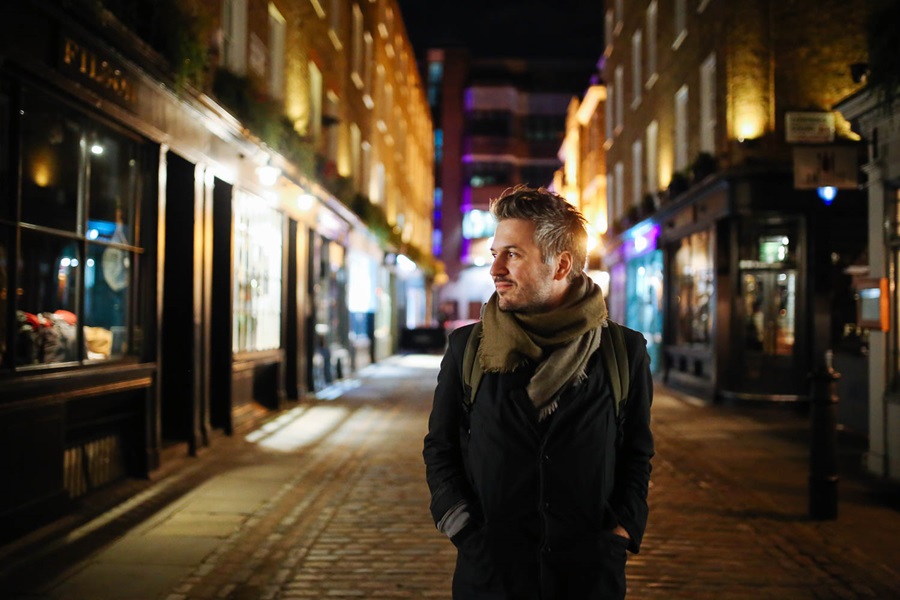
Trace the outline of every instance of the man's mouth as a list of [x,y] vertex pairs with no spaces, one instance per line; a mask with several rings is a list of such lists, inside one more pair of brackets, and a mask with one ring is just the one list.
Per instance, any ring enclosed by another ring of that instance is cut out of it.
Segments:
[[502,290],[506,290],[512,288],[514,284],[510,281],[504,280],[495,280],[495,287],[498,292]]

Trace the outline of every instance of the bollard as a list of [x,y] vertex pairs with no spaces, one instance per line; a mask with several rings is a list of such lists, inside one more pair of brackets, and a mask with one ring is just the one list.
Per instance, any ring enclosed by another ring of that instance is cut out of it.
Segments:
[[838,508],[837,430],[838,384],[841,375],[833,369],[833,354],[831,350],[826,350],[824,363],[811,375],[812,383],[811,416],[811,437],[809,483],[809,515],[813,520],[833,520],[837,518]]

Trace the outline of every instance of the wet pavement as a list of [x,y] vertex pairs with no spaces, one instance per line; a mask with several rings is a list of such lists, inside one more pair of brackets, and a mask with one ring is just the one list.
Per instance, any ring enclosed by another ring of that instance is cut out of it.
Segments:
[[[366,368],[353,378],[281,414],[247,436],[220,437],[199,457],[182,459],[153,481],[129,481],[96,495],[66,519],[0,549],[0,598],[49,600],[158,599],[448,598],[455,550],[431,523],[421,450],[440,357],[408,354]],[[650,496],[651,516],[641,554],[630,557],[627,569],[630,598],[751,599],[900,599],[900,494],[897,487],[861,474],[859,441],[842,434],[839,518],[829,522],[808,518],[808,418],[795,409],[707,406],[659,386],[652,413],[657,445]]]

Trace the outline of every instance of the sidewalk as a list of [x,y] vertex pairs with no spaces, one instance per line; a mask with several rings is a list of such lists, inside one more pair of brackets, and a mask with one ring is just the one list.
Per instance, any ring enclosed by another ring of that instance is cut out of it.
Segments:
[[[374,365],[326,395],[335,399],[304,404],[284,413],[247,438],[221,438],[212,449],[158,482],[132,482],[123,487],[137,494],[59,537],[0,548],[0,587],[2,598],[59,600],[154,599],[448,598],[455,551],[435,530],[430,518],[421,449],[439,357],[409,354]],[[900,493],[864,478],[856,467],[858,447],[842,446],[847,465],[840,483],[839,519],[820,523],[807,519],[807,419],[793,411],[704,406],[659,387],[652,412],[657,443],[650,500],[652,515],[641,553],[628,561],[629,598],[754,599],[900,598]]]
[[808,418],[786,407],[727,408],[694,405],[675,393],[662,389],[658,390],[653,415],[657,446],[650,499],[651,518],[641,554],[628,563],[629,581],[636,598],[746,599],[900,598],[900,496],[897,486],[882,485],[861,474],[859,441],[841,438],[838,520],[816,522],[808,518]]

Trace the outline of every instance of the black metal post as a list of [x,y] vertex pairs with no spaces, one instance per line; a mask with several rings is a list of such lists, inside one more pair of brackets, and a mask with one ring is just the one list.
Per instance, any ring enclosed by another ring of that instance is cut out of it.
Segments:
[[841,375],[833,369],[833,355],[831,350],[826,350],[824,362],[812,375],[810,468],[809,475],[809,515],[814,520],[833,520],[837,518],[838,508],[837,430],[838,384]]

